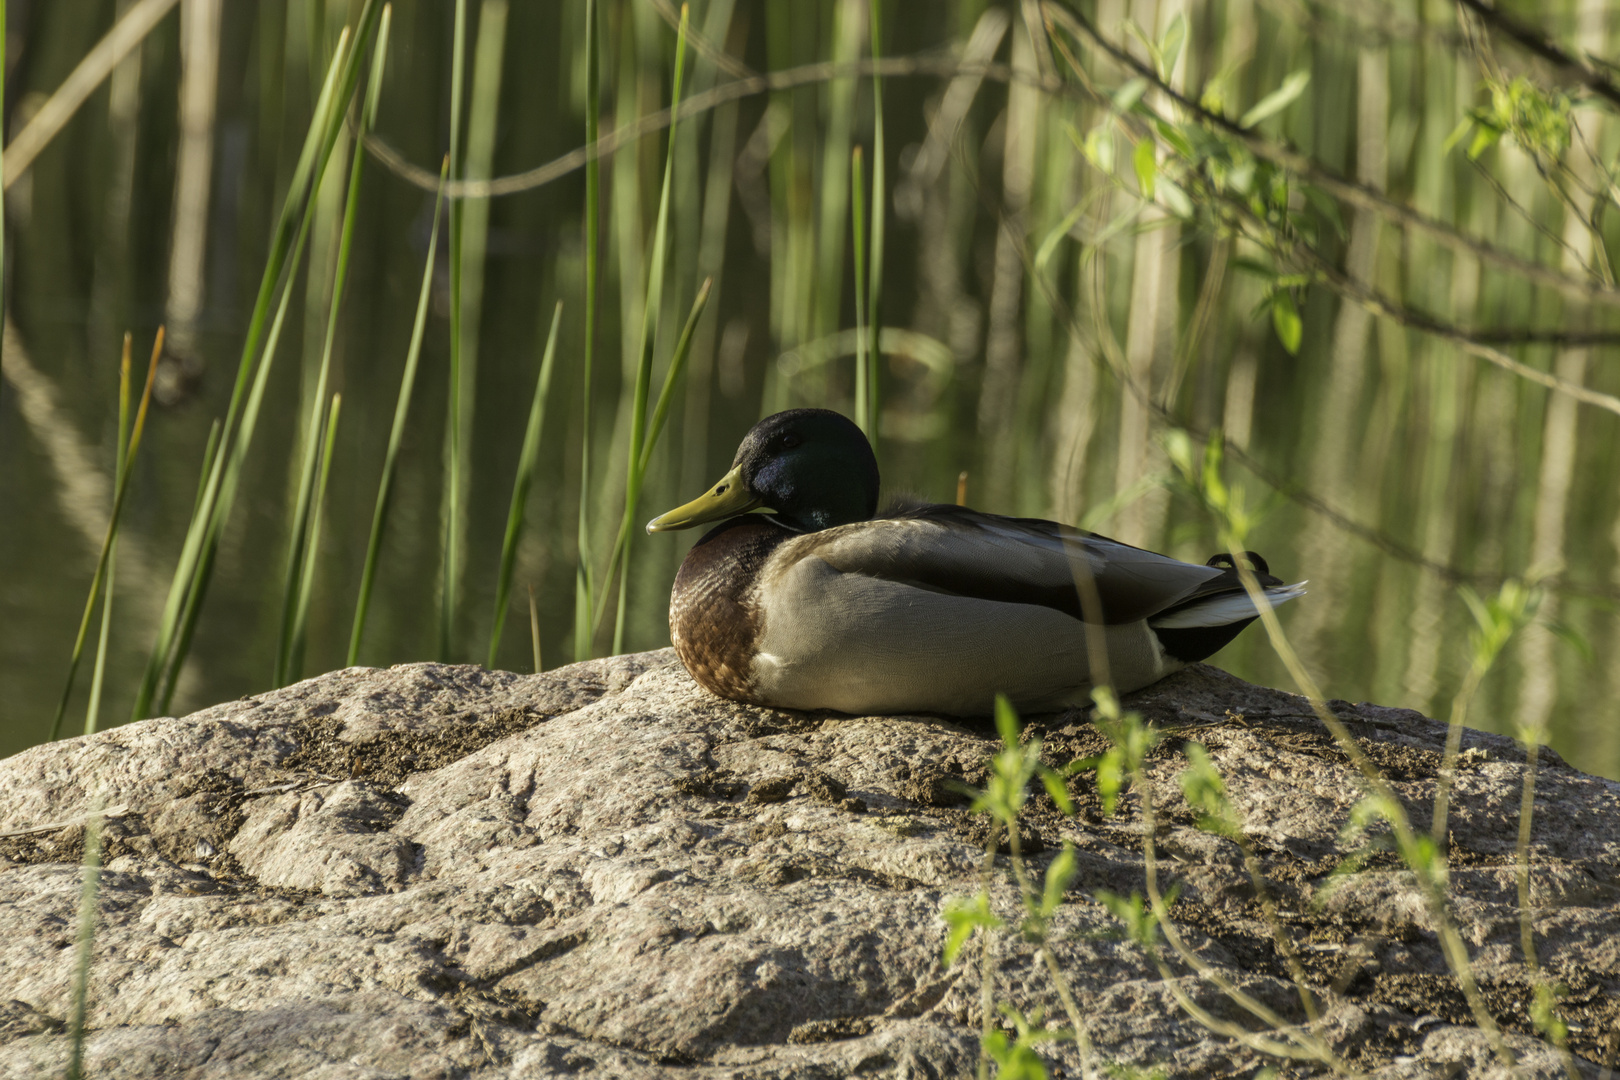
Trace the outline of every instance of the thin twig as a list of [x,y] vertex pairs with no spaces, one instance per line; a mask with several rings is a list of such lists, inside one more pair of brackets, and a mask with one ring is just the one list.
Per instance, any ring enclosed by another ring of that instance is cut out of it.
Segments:
[[1086,37],[1121,66],[1145,80],[1187,112],[1245,146],[1253,154],[1294,173],[1355,208],[1369,210],[1403,226],[1427,234],[1448,247],[1474,255],[1482,261],[1587,301],[1620,305],[1620,290],[1609,284],[1576,279],[1559,270],[1507,252],[1388,197],[1374,189],[1325,168],[1308,157],[1238,125],[1235,121],[1207,109],[1159,78],[1150,65],[1144,63],[1095,29],[1083,16],[1048,0],[1044,8],[1071,33]]
[[1503,13],[1486,0],[1459,0],[1460,5],[1475,13],[1489,26],[1530,53],[1568,73],[1597,95],[1620,106],[1620,86],[1611,80],[1588,58],[1576,56],[1566,51],[1547,38],[1539,29],[1530,27]]

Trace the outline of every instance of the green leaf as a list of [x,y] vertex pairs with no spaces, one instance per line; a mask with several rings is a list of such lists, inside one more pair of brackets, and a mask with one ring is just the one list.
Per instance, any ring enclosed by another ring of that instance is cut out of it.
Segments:
[[1113,747],[1098,759],[1096,787],[1103,802],[1105,816],[1113,816],[1116,807],[1118,796],[1123,787],[1124,775],[1124,753],[1119,747]]
[[1272,297],[1272,310],[1273,324],[1279,339],[1290,355],[1297,355],[1302,341],[1302,321],[1291,295],[1287,290],[1280,290]]
[[1566,623],[1555,621],[1546,624],[1546,628],[1559,638],[1578,652],[1587,663],[1595,662],[1595,651],[1589,640],[1573,627]]
[[1558,999],[1568,993],[1567,988],[1562,985],[1550,986],[1545,983],[1541,983],[1536,986],[1530,1012],[1533,1025],[1537,1031],[1557,1045],[1562,1046],[1568,1037],[1569,1029],[1555,1011]]
[[1154,195],[1157,166],[1155,154],[1156,148],[1153,140],[1145,138],[1137,144],[1133,156],[1133,164],[1143,197],[1151,199]]
[[1175,67],[1187,35],[1187,24],[1183,13],[1178,12],[1172,20],[1159,44],[1160,58],[1160,76],[1168,82]]
[[[1134,892],[1127,898],[1099,888],[1094,895],[1124,927],[1127,938],[1138,945],[1147,948],[1153,948],[1157,942],[1157,919],[1140,892]],[[1166,905],[1173,903],[1172,897],[1166,896]]]
[[1241,256],[1231,259],[1229,265],[1232,269],[1251,273],[1269,280],[1274,279],[1276,275],[1274,267],[1269,264],[1247,256]]
[[1191,220],[1195,213],[1191,200],[1179,186],[1166,178],[1156,184],[1159,200],[1176,216],[1184,220]]
[[1475,122],[1472,116],[1465,116],[1457,125],[1442,143],[1441,151],[1442,155],[1449,154],[1452,149],[1469,133]]
[[1062,850],[1049,866],[1045,878],[1042,898],[1040,902],[1039,913],[1042,918],[1049,918],[1061,903],[1069,886],[1078,872],[1073,845],[1066,841]]
[[1342,238],[1347,235],[1337,201],[1318,188],[1310,185],[1302,185],[1302,191],[1307,201],[1324,218],[1334,227],[1336,233]]
[[1109,174],[1113,173],[1115,165],[1115,147],[1113,131],[1100,125],[1088,135],[1086,143],[1088,156],[1099,170]]
[[1111,103],[1111,109],[1115,112],[1121,114],[1129,112],[1140,100],[1148,88],[1149,84],[1148,79],[1137,77],[1126,82],[1114,93]]
[[1019,723],[1017,715],[1009,699],[1004,695],[998,694],[995,701],[995,720],[998,731],[1006,748],[1015,751],[1019,746]]
[[1494,146],[1500,139],[1503,132],[1483,125],[1479,125],[1466,153],[1469,160],[1476,160],[1485,152]]
[[1053,801],[1066,816],[1073,816],[1074,808],[1062,776],[1053,770],[1043,768],[1040,773],[1043,784]]
[[1184,134],[1174,125],[1167,121],[1161,119],[1156,122],[1155,126],[1160,135],[1177,154],[1190,161],[1196,157],[1193,147]]
[[1023,1037],[1010,1043],[1005,1032],[997,1028],[985,1040],[985,1051],[997,1065],[996,1080],[1047,1080],[1048,1075],[1040,1058]]
[[1300,96],[1310,81],[1310,71],[1302,69],[1289,74],[1279,88],[1263,98],[1240,119],[1239,126],[1245,129],[1250,128],[1285,109]]
[[1232,807],[1221,776],[1204,746],[1196,742],[1189,742],[1183,747],[1190,766],[1178,777],[1186,802],[1196,811],[1199,828],[1217,835],[1236,840],[1240,834],[1236,814]]
[[949,929],[943,953],[943,965],[949,968],[976,929],[998,929],[1004,924],[990,912],[988,893],[981,892],[971,899],[956,897],[947,901],[943,915]]
[[1034,263],[1037,270],[1043,270],[1060,243],[1076,225],[1091,201],[1090,197],[1080,200],[1045,237],[1036,252]]

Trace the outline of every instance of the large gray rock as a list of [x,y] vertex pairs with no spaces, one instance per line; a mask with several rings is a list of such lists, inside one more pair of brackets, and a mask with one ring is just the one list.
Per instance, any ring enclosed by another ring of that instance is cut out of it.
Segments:
[[[85,813],[110,807],[86,1046],[89,1075],[100,1077],[962,1077],[976,1070],[982,951],[943,970],[944,900],[978,888],[987,828],[966,809],[956,780],[977,781],[995,744],[988,727],[921,717],[856,718],[766,710],[718,700],[698,688],[666,649],[527,676],[435,664],[347,670],[178,719],[158,719],[27,751],[0,764],[0,1002],[0,1077],[59,1075],[65,1061]],[[1176,925],[1203,962],[1294,1023],[1307,1019],[1235,843],[1198,831],[1176,787],[1183,738],[1204,741],[1228,782],[1302,967],[1324,1003],[1313,1030],[1356,1068],[1384,1078],[1501,1073],[1446,965],[1410,874],[1384,854],[1329,893],[1322,886],[1343,855],[1339,833],[1361,791],[1358,776],[1301,700],[1198,666],[1128,701],[1175,734],[1152,757],[1162,879],[1181,882]],[[1085,774],[1072,783],[1082,812],[1064,819],[1044,794],[1032,798],[1020,831],[1037,874],[1064,840],[1076,846],[1082,869],[1053,926],[1054,951],[1074,988],[1099,1060],[1160,1067],[1171,1076],[1250,1076],[1267,1059],[1189,1018],[1175,990],[1230,1024],[1262,1026],[1177,959],[1169,983],[1093,897],[1143,888],[1142,821],[1134,799],[1104,820]],[[1537,796],[1532,893],[1540,964],[1563,984],[1577,1073],[1615,1054],[1620,993],[1620,788],[1544,755]],[[1468,732],[1451,821],[1451,900],[1486,998],[1528,1076],[1565,1076],[1565,1062],[1532,1034],[1512,862],[1524,765],[1511,740]],[[1426,817],[1445,728],[1412,712],[1337,702],[1336,709],[1421,821]],[[1030,946],[1010,934],[996,939],[997,999],[1061,1018],[1060,1005]],[[1053,764],[1102,750],[1103,739],[1078,714],[1031,719]],[[1004,857],[993,872],[995,910],[1012,918],[1017,898]],[[1080,1075],[1069,1043],[1042,1047],[1054,1076]],[[1280,1062],[1285,1076],[1322,1071]]]

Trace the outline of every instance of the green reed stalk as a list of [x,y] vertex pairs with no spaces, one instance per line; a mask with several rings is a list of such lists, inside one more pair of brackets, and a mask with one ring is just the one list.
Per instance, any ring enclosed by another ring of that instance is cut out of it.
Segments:
[[529,618],[533,656],[533,671],[538,674],[543,670],[538,610],[532,585],[528,585],[528,600]]
[[[796,136],[793,125],[795,92],[787,89],[772,92],[768,108],[775,110],[785,131],[765,164],[770,201],[768,250],[770,261],[769,283],[770,293],[769,339],[776,348],[790,348],[802,343],[802,331],[794,316],[794,268],[801,263],[794,248],[794,193],[798,190]],[[794,61],[792,19],[794,9],[791,5],[767,4],[764,11],[767,66],[772,70],[791,68]],[[777,365],[766,365],[760,412],[764,416],[787,407],[787,380]]]
[[287,674],[288,681],[296,681],[301,675],[306,642],[307,617],[321,533],[323,506],[329,478],[341,404],[341,394],[333,394],[324,434],[318,483],[316,487],[307,543],[303,551],[303,564],[300,570],[298,595],[291,628]]
[[[258,403],[247,395],[277,287],[290,261],[295,267],[309,223],[308,194],[324,169],[343,122],[343,110],[336,103],[349,101],[358,77],[360,48],[377,22],[377,0],[366,0],[356,25],[352,50],[347,30],[340,38],[271,240],[269,254],[247,332],[232,395],[207,475],[202,498],[192,519],[160,621],[157,637],[135,701],[133,719],[147,717],[155,700],[168,701],[194,631],[196,617],[211,574],[218,539],[233,502],[240,465],[249,444]],[[260,368],[259,386],[274,352],[267,341]],[[285,290],[276,326],[271,329],[272,339],[279,330],[279,316],[285,311]],[[159,698],[160,682],[167,684]]]
[[667,416],[673,402],[674,389],[688,362],[697,325],[705,309],[713,284],[713,278],[707,278],[700,286],[671,358],[671,362],[653,412],[652,420],[646,443],[642,450],[640,470],[643,475],[650,466],[653,450],[667,420]]
[[556,305],[540,366],[515,480],[502,550],[491,638],[486,666],[493,669],[507,611],[511,582],[518,545],[523,529],[526,503],[539,450],[545,406],[548,399],[561,314],[563,305],[559,300]]
[[[84,728],[85,735],[94,734],[97,729],[109,644],[112,603],[115,588],[117,555],[116,524],[110,522],[106,577],[99,634]],[[116,448],[115,486],[123,483],[129,467],[129,450],[132,433],[130,411],[130,335],[126,331],[122,352],[120,368],[119,413]],[[151,378],[149,377],[147,391],[143,392],[142,411],[147,403]],[[155,376],[155,357],[149,373]]]
[[[737,146],[738,111],[735,102],[719,107],[711,120],[707,176],[703,180],[703,194],[696,269],[698,275],[716,279],[710,299],[718,305],[732,196]],[[706,320],[694,341],[692,362],[685,399],[680,489],[697,490],[708,480],[708,437],[720,327],[718,318]],[[733,4],[728,0],[718,0],[707,12],[706,34],[711,41],[723,42],[732,34]],[[712,64],[706,73],[712,86],[715,75]],[[701,64],[695,71],[700,76],[706,72]]]
[[[594,580],[590,550],[589,513],[592,385],[596,324],[599,228],[600,162],[594,157],[585,166],[585,266],[584,343],[582,363],[583,406],[582,416],[581,477],[578,506],[574,622],[574,659],[579,662],[590,658],[593,633]],[[586,36],[585,44],[587,95],[585,126],[586,145],[593,145],[599,136],[600,78],[596,0],[585,0]]]
[[437,241],[450,162],[447,156],[442,163],[434,215],[411,336],[379,484],[346,662],[347,667],[358,663],[359,646],[363,635],[383,537],[392,498],[394,473],[406,423],[424,335],[434,270]]
[[[381,10],[368,0],[353,36],[346,26],[339,35],[295,175],[297,179],[282,212],[284,220],[296,207],[291,195],[300,190],[308,194],[297,220],[297,234],[284,260],[288,273],[240,418],[240,428],[234,443],[230,439],[230,412],[215,459],[205,500],[212,508],[203,533],[192,586],[186,596],[179,631],[158,697],[159,709],[168,710],[211,577],[218,545],[238,488],[245,457],[251,442],[293,291],[294,279],[314,222],[320,214],[318,195],[356,88],[366,35],[376,27]],[[272,294],[265,286],[273,283],[269,266],[259,295],[266,302]],[[256,305],[254,326],[263,325]],[[238,389],[248,369],[239,370]],[[244,365],[250,364],[250,354],[244,350]]]
[[[858,79],[852,76],[830,80],[824,87],[824,136],[821,149],[815,247],[816,255],[812,322],[807,338],[821,338],[840,330],[846,245],[845,222],[850,196],[851,139]],[[830,60],[841,67],[859,60],[862,4],[857,0],[842,0],[832,7]],[[812,400],[821,399],[830,388],[828,370],[824,367],[805,381],[807,394]]]
[[[241,469],[256,426],[293,290],[294,275],[290,272],[265,339],[264,351],[242,409],[240,429],[235,442],[227,446],[228,432],[224,434],[213,463],[204,509],[212,506],[201,531],[190,588],[186,591],[172,648],[162,663],[162,679],[156,699],[158,711],[167,711],[179,678],[211,576],[221,534],[240,481]],[[295,271],[303,256],[317,208],[313,193],[304,208],[288,264]],[[310,188],[317,191],[327,162],[323,156]],[[341,114],[334,101],[329,103],[330,111]],[[343,40],[334,62],[343,55]]]
[[[624,518],[604,582],[612,579],[615,562],[619,571],[618,600],[612,650],[616,655],[622,651],[629,587],[629,551],[632,544],[628,523],[635,516],[644,475],[643,452],[649,441],[646,436],[647,409],[652,371],[652,355],[656,342],[665,268],[669,214],[678,125],[674,120],[680,103],[689,15],[689,7],[683,3],[676,50],[671,107],[672,119],[649,270],[639,347],[628,445]],[[599,607],[596,622],[599,626],[604,609]]]
[[216,417],[211,424],[208,438],[205,443],[205,448],[191,518],[195,519],[199,512],[208,488],[208,480],[212,471],[214,458],[218,450],[221,431],[221,421]]
[[[449,613],[452,649],[457,648],[456,625],[466,584],[470,497],[472,489],[475,403],[484,289],[484,272],[491,201],[487,198],[472,198],[455,204],[462,214],[456,258],[460,267],[459,306],[459,377],[457,434],[461,442],[455,453],[460,468],[456,487],[461,496],[453,520],[453,597],[456,603]],[[463,178],[472,181],[488,180],[492,172],[508,6],[506,0],[483,0],[475,47]]]
[[[868,367],[867,404],[871,427],[868,433],[875,456],[878,451],[878,424],[880,412],[880,382],[881,360],[879,345],[881,318],[880,304],[884,257],[886,168],[882,89],[881,77],[875,69],[872,75],[874,118],[872,165],[870,260],[867,278],[868,289],[866,322]],[[870,0],[870,43],[874,64],[879,60],[881,43],[880,0]]]
[[[8,71],[6,49],[6,20],[4,3],[0,3],[0,72]],[[5,290],[4,269],[5,263],[4,226],[3,215],[0,215],[0,296],[8,295]],[[3,79],[0,79],[0,116],[4,116],[4,94]],[[0,336],[4,335],[4,305],[0,303]],[[4,161],[3,146],[0,146],[0,176],[4,171]]]
[[[456,568],[459,558],[457,521],[460,515],[463,496],[461,489],[461,351],[462,227],[464,207],[459,199],[450,202],[449,225],[450,348],[444,462],[445,482],[441,504],[442,527],[439,638],[438,658],[448,663],[452,644],[454,615],[458,606]],[[466,0],[456,0],[454,19],[449,148],[450,175],[462,179],[461,118],[465,72]]]
[[[633,459],[635,490],[639,493],[640,485],[651,462],[652,454],[665,423],[673,401],[674,389],[683,373],[690,354],[696,327],[706,306],[714,280],[708,277],[701,285],[673,353],[653,414],[650,430],[638,457]],[[613,566],[625,557],[629,538],[634,530],[635,507],[627,502],[612,552],[609,568],[609,577]],[[606,596],[597,615],[598,622],[605,612]],[[622,603],[620,617],[622,627]]]
[[106,658],[109,650],[111,614],[116,577],[117,542],[116,535],[110,546],[96,656],[93,664],[90,691],[84,726],[84,735],[93,735],[98,728],[100,707],[105,678]]
[[[292,292],[290,279],[280,298],[266,341],[265,355],[254,378],[242,415],[242,423],[237,442],[228,449],[222,444],[217,448],[205,501],[215,508],[203,527],[191,588],[186,592],[172,649],[163,666],[163,678],[156,701],[159,711],[166,711],[178,682],[180,669],[188,652],[212,570],[229,505],[234,501],[247,446],[255,429],[275,351],[279,342]],[[312,204],[303,221],[293,248],[293,265],[301,259],[314,217]]]
[[871,382],[868,371],[870,360],[866,330],[866,250],[864,173],[861,147],[856,145],[851,152],[850,178],[851,188],[851,212],[853,239],[856,341],[855,348],[856,363],[854,397],[854,420],[870,441],[875,438],[874,418],[870,414],[869,390]]
[[85,823],[83,878],[79,912],[73,987],[68,1022],[70,1053],[66,1077],[70,1080],[82,1080],[84,1073],[84,1046],[90,972],[93,960],[101,862],[102,816],[99,800]]
[[295,678],[295,641],[302,636],[297,612],[307,584],[303,579],[306,549],[312,548],[310,517],[317,462],[320,456],[321,410],[326,399],[337,328],[346,281],[366,155],[364,143],[375,122],[386,59],[391,21],[391,6],[385,5],[373,51],[370,79],[353,150],[323,345],[311,408],[306,426],[306,438],[286,561],[281,622],[272,685],[282,687]]
[[81,659],[98,596],[105,584],[108,600],[103,615],[102,637],[92,686],[91,717],[87,719],[87,734],[91,729],[95,712],[99,705],[99,692],[104,666],[106,623],[110,609],[112,568],[115,557],[118,527],[130,477],[130,465],[139,446],[150,401],[164,334],[161,327],[157,333],[142,396],[132,426],[129,418],[131,337],[125,334],[120,368],[119,421],[116,453],[114,501],[90,590],[77,634],[63,691],[52,723],[50,742],[60,737],[62,723]]

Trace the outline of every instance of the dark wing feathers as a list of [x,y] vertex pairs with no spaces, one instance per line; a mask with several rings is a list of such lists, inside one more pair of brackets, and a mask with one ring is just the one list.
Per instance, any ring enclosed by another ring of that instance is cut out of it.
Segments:
[[[1115,624],[1135,622],[1200,596],[1224,571],[1186,563],[1047,521],[1004,517],[943,505],[910,505],[874,520],[814,533],[814,554],[838,570],[899,581],[936,591],[990,600],[1045,606],[1088,621]],[[1096,584],[1102,612],[1083,615],[1077,576],[1090,572]]]

